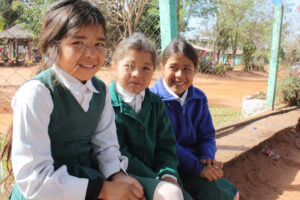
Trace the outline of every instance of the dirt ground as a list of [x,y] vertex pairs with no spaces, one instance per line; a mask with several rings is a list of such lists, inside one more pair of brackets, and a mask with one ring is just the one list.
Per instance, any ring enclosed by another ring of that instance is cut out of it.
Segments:
[[[279,131],[271,137],[248,151],[226,163],[224,167],[225,177],[240,189],[240,200],[300,200],[300,118],[299,118],[297,127],[289,127]],[[271,150],[274,152],[273,156],[269,156],[266,152],[267,149]]]
[[[245,95],[247,95],[267,90],[268,73],[264,72],[242,72],[239,67],[236,67],[234,71],[228,72],[224,75],[217,75],[197,73],[194,79],[194,85],[204,91],[208,98],[209,104],[211,105],[236,109],[237,110],[241,110],[242,106],[242,100]],[[12,119],[10,101],[20,85],[26,80],[33,76],[36,67],[8,67],[0,66],[0,134],[4,132]],[[112,70],[108,67],[103,67],[97,74],[108,86],[114,78]],[[160,71],[158,69],[154,74],[150,87],[152,86],[160,75]]]
[[[241,200],[300,200],[300,196],[293,191],[300,191],[300,130],[291,128],[279,132],[269,140],[262,144],[253,148],[240,156],[235,158],[226,164],[224,168],[225,176],[237,186],[241,192]],[[206,93],[210,105],[226,107],[241,110],[243,96],[267,90],[268,77],[268,73],[264,72],[243,72],[237,68],[233,71],[229,72],[224,75],[196,74],[194,81],[194,85],[200,88]],[[33,67],[12,67],[8,68],[4,67],[0,67],[0,134],[5,131],[12,118],[12,112],[10,106],[10,100],[21,83],[32,76]],[[107,84],[110,84],[113,79],[113,74],[108,67],[103,67],[97,75]],[[274,160],[261,152],[261,148],[267,146],[282,157],[278,160]],[[160,72],[156,70],[151,83],[152,86],[159,76]]]

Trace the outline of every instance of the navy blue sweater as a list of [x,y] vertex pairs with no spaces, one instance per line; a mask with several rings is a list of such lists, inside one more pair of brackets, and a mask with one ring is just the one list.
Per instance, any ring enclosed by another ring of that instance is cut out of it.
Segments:
[[205,94],[199,89],[192,86],[188,88],[188,94],[183,107],[177,99],[168,93],[162,82],[161,77],[150,90],[161,97],[166,106],[168,114],[172,123],[177,141],[177,153],[179,157],[179,169],[186,171],[199,176],[202,169],[203,169],[204,165],[200,163],[199,159],[214,159],[216,150],[215,131]]

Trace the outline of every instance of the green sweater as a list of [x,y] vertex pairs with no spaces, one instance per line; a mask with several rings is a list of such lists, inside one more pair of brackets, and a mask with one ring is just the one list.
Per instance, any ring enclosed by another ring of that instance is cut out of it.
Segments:
[[115,118],[121,153],[129,158],[129,162],[127,172],[139,176],[153,178],[160,177],[165,174],[169,174],[178,177],[177,169],[178,165],[178,160],[176,152],[176,142],[171,123],[167,114],[165,106],[160,97],[154,94],[148,89],[145,90],[145,96],[140,114],[137,114],[129,105],[124,102],[115,87],[115,81],[110,86],[110,90],[112,103],[115,113]]

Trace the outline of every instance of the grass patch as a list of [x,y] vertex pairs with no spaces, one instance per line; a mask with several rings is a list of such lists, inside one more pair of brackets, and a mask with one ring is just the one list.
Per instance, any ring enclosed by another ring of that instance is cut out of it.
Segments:
[[209,108],[212,116],[213,122],[215,127],[218,127],[225,124],[239,120],[242,118],[242,115],[240,110],[237,110],[229,108],[220,107],[214,106],[210,106]]

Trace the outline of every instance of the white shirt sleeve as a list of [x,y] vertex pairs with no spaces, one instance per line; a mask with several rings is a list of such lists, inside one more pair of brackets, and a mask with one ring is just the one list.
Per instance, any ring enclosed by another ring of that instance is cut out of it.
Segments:
[[106,85],[106,96],[105,103],[101,117],[98,125],[93,133],[92,138],[93,149],[96,155],[99,165],[100,169],[106,178],[119,171],[122,169],[125,173],[128,165],[128,160],[126,156],[121,156],[119,149],[119,145],[117,136],[116,132],[115,119],[115,115],[111,103],[111,99],[108,87]]
[[48,134],[48,127],[50,120],[50,115],[53,109],[53,102],[49,91],[39,80],[32,80],[27,82],[21,87],[12,100],[12,105],[14,113],[13,122],[13,129],[12,162],[13,172],[15,176],[15,181],[25,198],[31,199],[56,200],[64,200],[68,199],[77,200],[81,200],[85,199],[86,192],[88,183],[88,179],[75,177],[68,174],[67,169],[65,165],[54,171],[53,163],[53,159],[51,155],[50,142]]

